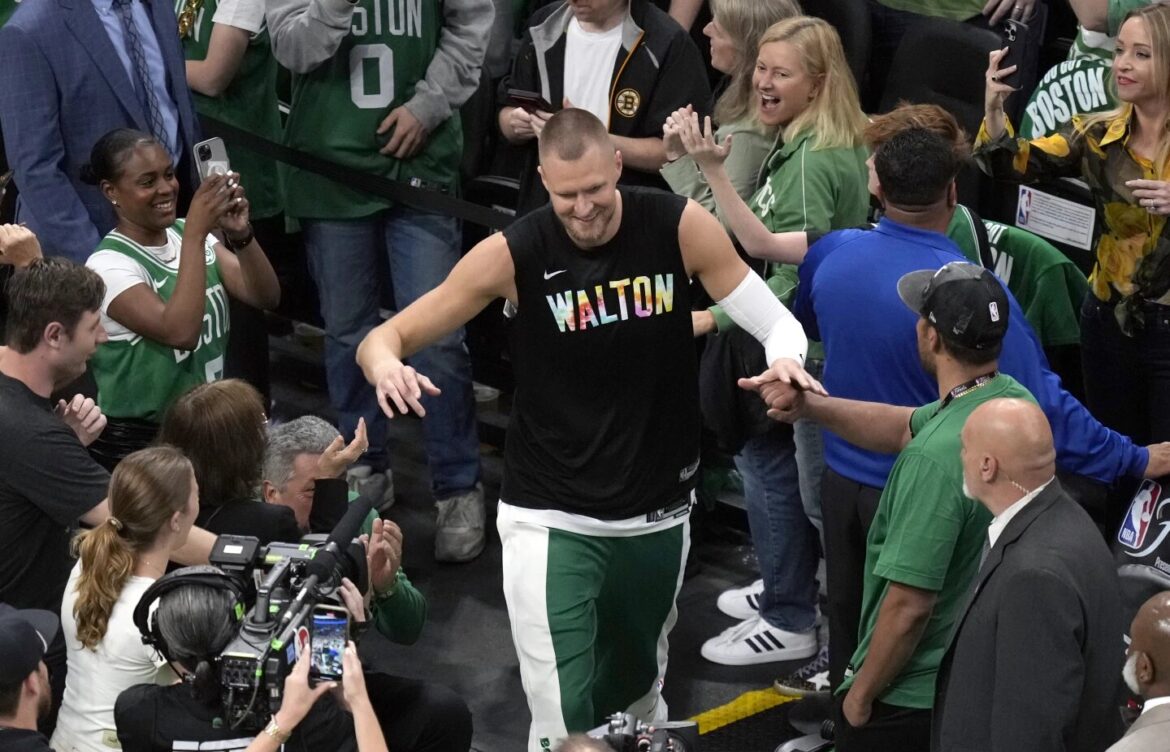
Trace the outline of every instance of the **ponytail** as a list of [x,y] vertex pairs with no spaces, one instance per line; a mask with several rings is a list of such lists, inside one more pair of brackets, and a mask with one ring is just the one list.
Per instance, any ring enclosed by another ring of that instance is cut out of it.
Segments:
[[73,610],[77,628],[77,637],[83,646],[92,650],[102,641],[106,632],[110,616],[125,583],[133,571],[135,563],[134,548],[120,534],[113,518],[91,530],[82,532],[75,538],[74,551],[81,563],[81,572],[76,584],[77,596]]

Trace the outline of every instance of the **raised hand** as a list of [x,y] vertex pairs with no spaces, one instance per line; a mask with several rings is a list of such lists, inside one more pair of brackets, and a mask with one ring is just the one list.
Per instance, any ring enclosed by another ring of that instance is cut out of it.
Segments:
[[54,412],[77,436],[83,446],[89,446],[101,434],[107,423],[107,419],[93,399],[77,394],[68,403],[64,400],[59,400]]
[[1005,130],[1004,102],[1009,95],[1014,92],[1015,88],[1003,82],[1003,78],[1015,72],[1018,67],[1013,65],[1000,70],[999,65],[1008,52],[1007,47],[999,50],[994,50],[989,53],[989,64],[985,76],[985,122],[989,135],[993,138],[998,138]]
[[432,396],[438,396],[442,391],[427,377],[416,372],[412,367],[396,362],[388,368],[378,380],[375,386],[378,401],[384,412],[390,418],[413,411],[420,416],[425,416],[426,412],[420,401],[423,393]]
[[341,435],[337,436],[319,457],[317,463],[317,478],[335,478],[350,467],[367,450],[369,445],[364,417],[359,419],[354,435],[354,439],[347,445]]
[[2,224],[0,228],[0,265],[11,265],[17,268],[27,267],[33,261],[42,257],[41,247],[35,234],[25,226],[17,224]]
[[704,117],[704,124],[700,126],[697,114],[692,112],[689,117],[683,120],[679,134],[686,150],[702,171],[721,168],[730,153],[732,140],[732,136],[727,136],[722,143],[717,143],[710,116]]

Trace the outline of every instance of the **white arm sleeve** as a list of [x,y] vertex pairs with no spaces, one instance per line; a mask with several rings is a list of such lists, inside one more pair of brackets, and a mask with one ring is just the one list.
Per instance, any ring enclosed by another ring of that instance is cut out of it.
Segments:
[[781,358],[793,359],[803,366],[807,352],[808,340],[800,324],[790,312],[782,305],[760,277],[750,270],[739,285],[729,294],[717,303],[737,324],[763,344],[768,365]]

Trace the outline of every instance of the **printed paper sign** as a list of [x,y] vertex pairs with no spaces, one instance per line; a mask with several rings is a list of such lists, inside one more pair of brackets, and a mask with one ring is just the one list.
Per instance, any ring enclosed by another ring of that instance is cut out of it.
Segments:
[[1044,192],[1031,187],[1020,186],[1015,225],[1040,236],[1086,250],[1091,250],[1095,217],[1095,207],[1082,205]]

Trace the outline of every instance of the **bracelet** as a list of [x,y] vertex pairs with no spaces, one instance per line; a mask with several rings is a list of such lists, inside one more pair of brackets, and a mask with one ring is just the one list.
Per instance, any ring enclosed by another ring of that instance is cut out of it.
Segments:
[[224,238],[226,246],[233,252],[241,250],[253,242],[255,235],[252,225],[249,223],[247,233],[243,239],[239,240],[234,239],[225,233]]
[[287,744],[292,732],[281,729],[278,723],[275,715],[273,715],[264,729],[265,734],[276,741],[280,744]]

